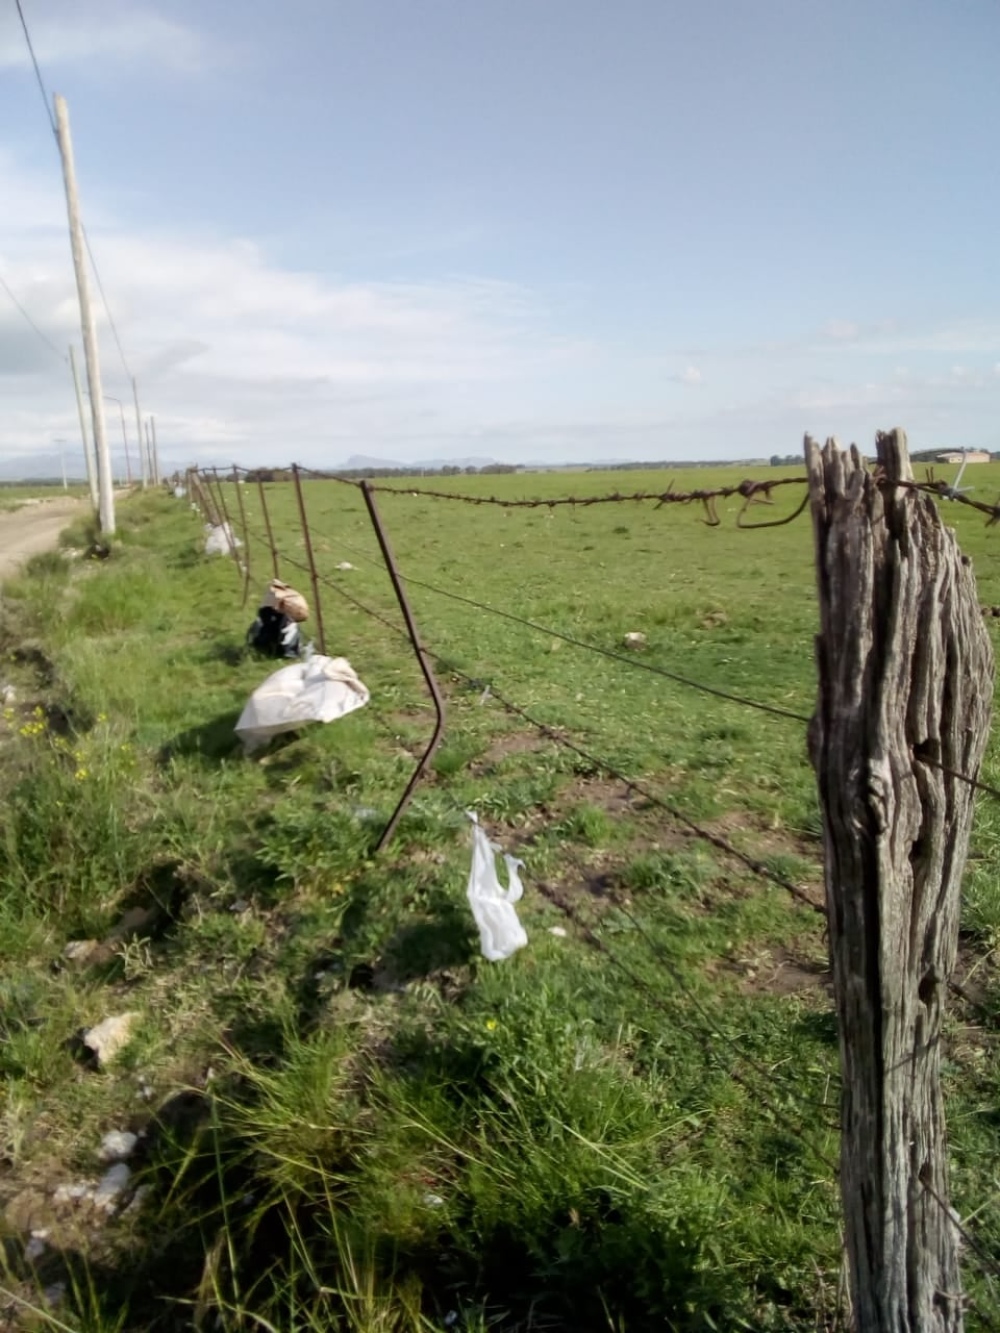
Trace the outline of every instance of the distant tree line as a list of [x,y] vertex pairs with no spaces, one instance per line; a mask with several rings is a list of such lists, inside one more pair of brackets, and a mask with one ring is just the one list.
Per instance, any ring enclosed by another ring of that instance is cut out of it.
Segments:
[[[309,474],[313,477],[355,480],[370,478],[420,477],[509,474],[521,471],[521,465],[494,463],[482,467],[449,465],[438,468],[400,467],[311,470]],[[293,480],[291,470],[278,468],[259,468],[247,472],[246,479],[250,482],[285,482]]]

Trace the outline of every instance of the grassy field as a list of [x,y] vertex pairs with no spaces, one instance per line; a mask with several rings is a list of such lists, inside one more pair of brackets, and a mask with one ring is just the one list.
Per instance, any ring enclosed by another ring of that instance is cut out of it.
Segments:
[[[799,714],[811,711],[816,617],[809,519],[760,533],[736,529],[737,500],[720,505],[721,527],[706,528],[697,509],[632,505],[506,510],[414,498],[404,483],[377,499],[449,703],[446,739],[387,852],[373,847],[430,733],[433,716],[414,656],[393,632],[324,586],[326,651],[348,657],[373,694],[369,708],[243,759],[232,728],[249,692],[273,669],[241,646],[270,567],[256,487],[241,487],[251,523],[249,605],[233,561],[201,555],[201,518],[165,495],[135,497],[119,508],[120,538],[110,561],[83,565],[43,556],[4,591],[0,683],[14,686],[0,741],[4,855],[0,870],[0,1171],[7,1325],[93,1330],[655,1330],[831,1330],[844,1325],[836,1162],[839,1079],[822,918],[564,745],[502,709],[495,691],[820,900],[818,815],[801,722],[754,711],[479,611],[442,593],[473,598],[616,652],[630,630],[648,636],[639,661]],[[1000,818],[988,801],[979,805],[964,901],[961,975],[983,1006],[951,1013],[945,1065],[955,1204],[985,1253],[1000,1259],[996,944],[1000,943]],[[322,575],[396,624],[400,619],[358,491],[310,480],[304,492]],[[483,962],[466,897],[470,808],[524,865],[527,947],[502,964]],[[466,477],[422,484],[511,497],[725,485],[737,473],[699,472]],[[142,1133],[127,1188],[109,1213],[78,1187],[102,1174],[97,1148],[109,1129]],[[984,602],[1000,602],[997,531],[952,505]],[[133,1040],[106,1070],[87,1061],[79,1034],[109,1014],[134,1013]],[[978,1255],[967,1252],[968,1328],[990,1327],[1000,1306]],[[283,553],[305,563],[292,488],[270,486],[267,499]],[[980,499],[1000,492],[1000,467],[974,469]],[[789,515],[800,495],[790,487],[754,520]],[[309,595],[307,577],[287,560],[280,573]],[[1000,782],[1000,754],[991,747],[984,779]],[[239,531],[235,487],[222,488]]]
[[82,497],[87,494],[87,485],[72,483],[64,489],[61,483],[0,483],[0,513],[12,511],[39,500],[64,498],[65,496]]

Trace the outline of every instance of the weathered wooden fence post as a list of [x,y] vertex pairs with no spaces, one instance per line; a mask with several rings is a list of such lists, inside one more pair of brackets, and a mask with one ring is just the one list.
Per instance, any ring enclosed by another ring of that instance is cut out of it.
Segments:
[[817,649],[819,688],[809,741],[823,815],[826,892],[843,1077],[841,1183],[854,1315],[858,1333],[958,1333],[963,1325],[956,1230],[948,1210],[947,1148],[940,1081],[940,1044],[943,1004],[956,956],[961,882],[972,815],[973,789],[938,766],[976,778],[987,739],[993,687],[993,653],[980,613],[972,570],[931,498],[899,483],[913,480],[903,431],[877,436],[878,470],[869,472],[857,449],[805,442],[815,539],[820,618]]

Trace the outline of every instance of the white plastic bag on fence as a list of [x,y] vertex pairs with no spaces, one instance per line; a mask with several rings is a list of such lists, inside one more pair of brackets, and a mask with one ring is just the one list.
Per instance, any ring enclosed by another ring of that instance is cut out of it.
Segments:
[[205,524],[206,537],[204,551],[205,555],[227,555],[232,553],[233,549],[240,547],[242,543],[239,538],[235,537],[228,521],[217,525]]
[[272,737],[298,728],[310,722],[329,723],[367,704],[371,695],[346,659],[313,654],[306,661],[293,663],[273,673],[252,694],[234,729],[242,740],[245,752],[250,754],[264,746]]
[[504,853],[509,885],[505,890],[498,880],[495,853],[502,849],[491,843],[474,812],[466,811],[473,824],[473,853],[467,895],[480,934],[481,950],[484,957],[491,962],[503,961],[528,943],[527,935],[518,918],[514,905],[524,894],[518,871],[525,863]]
[[174,498],[179,499],[185,498],[187,493],[185,488],[179,485],[174,487],[173,492]]

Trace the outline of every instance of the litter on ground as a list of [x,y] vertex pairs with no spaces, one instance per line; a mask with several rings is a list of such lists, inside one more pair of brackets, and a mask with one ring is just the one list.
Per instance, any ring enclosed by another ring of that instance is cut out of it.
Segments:
[[207,524],[205,528],[206,534],[204,549],[205,555],[225,555],[230,554],[243,543],[232,533],[231,525],[227,522],[215,525]]
[[369,691],[356,674],[347,659],[314,654],[307,661],[291,664],[273,673],[252,694],[234,729],[243,742],[245,753],[250,754],[263,747],[274,736],[297,729],[311,722],[329,723],[367,704],[370,697]]
[[524,862],[504,852],[503,858],[507,868],[509,887],[505,890],[499,882],[495,854],[502,849],[490,841],[474,812],[466,812],[473,825],[473,853],[467,895],[480,935],[481,950],[484,957],[492,962],[505,960],[528,942],[526,933],[518,918],[514,905],[524,894],[518,871]]

